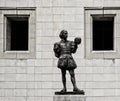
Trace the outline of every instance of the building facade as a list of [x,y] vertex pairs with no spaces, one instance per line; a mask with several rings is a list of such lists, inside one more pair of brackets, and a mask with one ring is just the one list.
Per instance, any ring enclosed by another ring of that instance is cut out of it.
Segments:
[[[69,33],[68,40],[74,40],[75,37],[82,37],[82,42],[77,51],[75,55],[73,55],[78,66],[75,71],[77,84],[79,88],[85,90],[86,101],[119,101],[120,97],[120,33],[120,0],[0,0],[0,101],[53,101],[54,92],[62,89],[61,75],[61,71],[57,67],[57,59],[54,55],[53,50],[53,44],[59,40],[59,34],[62,29],[66,29]],[[72,89],[72,85],[67,72],[67,86],[69,91],[73,90]]]

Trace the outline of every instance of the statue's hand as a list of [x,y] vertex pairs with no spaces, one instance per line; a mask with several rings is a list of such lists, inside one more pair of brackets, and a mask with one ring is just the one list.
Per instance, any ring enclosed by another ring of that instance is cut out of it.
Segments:
[[74,40],[74,43],[77,44],[77,45],[81,43],[81,38],[80,37],[76,37]]

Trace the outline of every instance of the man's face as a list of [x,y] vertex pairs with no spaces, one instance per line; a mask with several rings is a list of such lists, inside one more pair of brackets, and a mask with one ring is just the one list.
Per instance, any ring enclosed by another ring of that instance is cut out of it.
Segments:
[[69,32],[65,31],[64,30],[63,39],[67,39],[68,35],[68,33]]

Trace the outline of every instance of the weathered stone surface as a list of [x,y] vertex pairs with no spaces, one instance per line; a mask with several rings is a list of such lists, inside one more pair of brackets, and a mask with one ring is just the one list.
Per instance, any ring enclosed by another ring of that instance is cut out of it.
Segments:
[[86,101],[86,97],[81,95],[57,95],[53,96],[53,101]]

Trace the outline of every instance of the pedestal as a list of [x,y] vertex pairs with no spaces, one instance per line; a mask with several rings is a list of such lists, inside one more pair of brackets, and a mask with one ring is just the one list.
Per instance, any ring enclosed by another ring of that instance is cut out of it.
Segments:
[[73,93],[75,94],[66,93],[68,94],[63,94],[65,95],[61,94],[60,95],[58,94],[53,96],[53,101],[86,101],[86,97],[83,95]]

